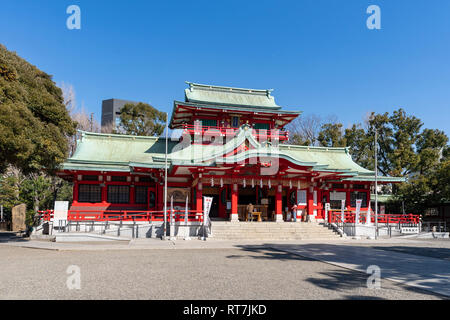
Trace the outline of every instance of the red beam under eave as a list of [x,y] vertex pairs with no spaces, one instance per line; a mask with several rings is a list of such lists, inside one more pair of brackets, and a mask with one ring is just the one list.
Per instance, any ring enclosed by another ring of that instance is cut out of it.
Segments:
[[218,112],[225,113],[234,113],[253,114],[257,114],[262,116],[266,116],[272,118],[275,116],[276,118],[285,117],[294,117],[292,116],[294,115],[277,112],[252,111],[238,110],[219,110],[206,107],[196,107],[180,105],[176,105],[183,108],[187,111],[192,111],[194,112],[200,109],[202,112],[205,111],[212,113],[213,115],[217,115]]

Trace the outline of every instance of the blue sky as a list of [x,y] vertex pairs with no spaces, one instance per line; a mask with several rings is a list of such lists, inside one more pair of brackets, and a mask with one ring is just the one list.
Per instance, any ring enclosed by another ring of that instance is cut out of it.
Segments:
[[[450,136],[450,18],[450,0],[421,1],[403,0],[379,1],[349,0],[245,1],[241,0],[213,1],[77,1],[73,0],[9,1],[1,0],[0,43],[54,77],[55,83],[65,82],[75,87],[78,106],[83,102],[86,109],[100,119],[102,99],[116,98],[147,102],[161,110],[171,112],[174,99],[184,99],[185,81],[230,86],[264,89],[271,88],[278,104],[290,110],[299,110],[324,116],[335,115],[346,126],[359,121],[370,111],[389,112],[402,107],[409,113],[421,118],[425,127],[442,129]],[[68,30],[66,26],[66,8],[74,3],[81,8],[81,30]],[[373,3],[381,8],[381,30],[369,30],[366,26],[366,8]]]

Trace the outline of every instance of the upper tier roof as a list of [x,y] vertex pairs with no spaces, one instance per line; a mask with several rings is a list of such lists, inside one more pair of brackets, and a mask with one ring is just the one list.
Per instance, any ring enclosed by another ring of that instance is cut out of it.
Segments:
[[190,87],[185,90],[185,102],[175,101],[170,122],[169,127],[173,129],[182,127],[183,124],[192,124],[195,117],[200,113],[204,116],[220,117],[225,114],[244,115],[248,117],[258,116],[260,121],[273,121],[280,129],[300,115],[302,111],[283,110],[276,104],[273,96],[271,96],[272,89],[267,90],[238,88],[198,84],[186,82]]
[[281,106],[276,105],[274,97],[270,95],[272,89],[267,90],[238,88],[219,86],[208,85],[186,82],[189,86],[189,88],[185,89],[185,96],[186,102],[191,102],[209,104],[215,104],[237,106],[251,106],[276,110],[281,109]]

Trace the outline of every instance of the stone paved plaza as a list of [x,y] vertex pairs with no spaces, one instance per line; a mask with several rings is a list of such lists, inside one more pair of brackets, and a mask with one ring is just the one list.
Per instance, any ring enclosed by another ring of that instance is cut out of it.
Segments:
[[[237,243],[213,241],[179,241],[143,240],[130,243],[54,243],[39,241],[1,242],[0,247],[0,299],[396,299],[446,299],[444,287],[448,286],[450,241],[381,240],[373,241],[340,240],[331,242],[311,242]],[[381,269],[381,289],[368,289],[366,283],[369,275],[364,272],[369,264],[378,264]],[[66,272],[71,264],[80,267],[81,289],[68,289],[66,283],[69,276]],[[425,285],[426,291],[403,283],[417,280]],[[385,278],[397,276],[395,283]],[[406,278],[402,280],[402,270]]]

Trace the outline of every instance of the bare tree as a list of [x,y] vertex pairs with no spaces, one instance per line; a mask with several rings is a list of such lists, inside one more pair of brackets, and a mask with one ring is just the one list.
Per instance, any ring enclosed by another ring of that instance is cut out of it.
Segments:
[[105,125],[101,126],[101,133],[117,133],[114,125],[113,122],[110,122]]
[[62,82],[60,86],[61,89],[63,94],[64,103],[70,115],[71,114],[76,110],[76,96],[75,91],[73,85]]
[[293,144],[306,145],[311,146],[315,146],[319,145],[318,137],[323,125],[326,123],[337,123],[337,117],[333,115],[325,118],[315,114],[309,114],[307,115],[301,115],[289,124],[287,128],[290,132],[290,138],[289,142]]
[[[80,109],[78,109],[76,102],[76,96],[75,91],[73,85],[62,82],[60,87],[63,92],[64,103],[71,117],[77,124],[77,129],[82,131],[97,132],[101,132],[102,129],[99,123],[95,118],[93,113],[88,114],[85,109],[83,101]],[[76,142],[79,136],[77,132],[74,136],[67,137],[69,145],[69,156],[72,155],[76,148]]]
[[101,127],[99,123],[95,118],[92,113],[88,114],[85,109],[83,104],[81,108],[82,109],[74,111],[71,115],[72,119],[78,123],[77,128],[79,130],[93,132],[101,132]]

